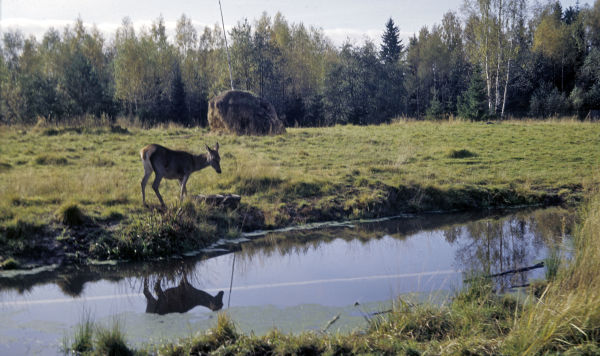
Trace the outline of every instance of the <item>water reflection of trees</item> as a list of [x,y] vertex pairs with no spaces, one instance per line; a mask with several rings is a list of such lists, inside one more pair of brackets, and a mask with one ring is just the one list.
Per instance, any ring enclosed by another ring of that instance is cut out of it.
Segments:
[[440,214],[430,214],[398,219],[385,219],[374,222],[362,223],[350,226],[312,230],[300,230],[282,233],[272,233],[259,240],[242,246],[241,250],[238,254],[241,263],[251,263],[256,260],[261,261],[273,256],[298,255],[303,255],[311,251],[318,250],[321,246],[330,244],[337,239],[348,242],[357,241],[364,245],[387,236],[397,239],[403,240],[410,236],[419,232],[438,230],[445,227],[459,225],[486,216],[485,212],[470,212],[468,213]]
[[[458,269],[465,271],[466,275],[490,275],[531,265],[544,258],[548,247],[557,246],[563,238],[570,235],[573,224],[573,215],[564,209],[553,208],[529,213],[519,213],[500,218],[488,218],[468,223],[462,226],[449,227],[444,230],[444,237],[449,243],[458,245],[455,261]],[[521,285],[527,283],[527,273],[518,273],[497,278],[497,284],[500,289],[505,289],[514,285]]]
[[[273,255],[304,254],[340,239],[347,241],[358,241],[363,244],[388,236],[399,240],[423,231],[442,231],[447,241],[460,247],[456,257],[457,267],[463,270],[490,273],[531,264],[535,254],[546,246],[559,243],[562,237],[570,235],[574,219],[573,215],[562,209],[549,209],[489,217],[489,212],[452,214],[436,214],[362,224],[358,224],[352,228],[347,227],[300,231],[278,234],[269,234],[264,238],[242,245],[237,253],[240,268],[257,260],[262,261]],[[102,280],[130,283],[130,290],[142,291],[144,278],[153,286],[158,280],[165,288],[178,285],[185,274],[191,283],[199,287],[203,284],[201,278],[212,272],[203,270],[205,257],[191,259],[110,265],[73,266],[58,270],[9,278],[0,278],[0,290],[15,290],[24,294],[36,285],[55,283],[67,295],[75,297],[81,295],[87,283]]]

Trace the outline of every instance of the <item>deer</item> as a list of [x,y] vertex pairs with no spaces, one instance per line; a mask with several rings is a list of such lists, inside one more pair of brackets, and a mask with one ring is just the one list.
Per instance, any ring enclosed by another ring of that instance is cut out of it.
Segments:
[[143,279],[144,288],[143,292],[147,302],[146,313],[151,313],[161,315],[172,313],[185,313],[199,305],[203,306],[213,311],[219,311],[223,306],[223,298],[224,292],[220,291],[214,296],[196,288],[191,285],[185,276],[184,276],[177,287],[170,288],[163,290],[159,279],[153,287],[157,297],[153,296],[149,289],[147,277]]
[[213,150],[206,144],[207,153],[197,155],[182,151],[172,150],[157,144],[151,144],[146,146],[140,150],[140,155],[143,163],[144,171],[144,176],[141,182],[142,198],[144,206],[148,207],[145,198],[145,187],[150,176],[154,171],[155,177],[152,187],[158,198],[164,210],[166,206],[159,191],[159,186],[163,178],[170,179],[178,179],[180,187],[180,203],[183,202],[184,195],[187,195],[186,184],[191,174],[209,166],[213,167],[217,174],[221,174],[219,150],[218,141]]

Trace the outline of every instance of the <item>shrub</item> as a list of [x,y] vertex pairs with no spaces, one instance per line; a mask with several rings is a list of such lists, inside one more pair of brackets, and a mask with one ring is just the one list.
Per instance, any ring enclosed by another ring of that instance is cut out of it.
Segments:
[[530,100],[530,105],[529,114],[538,117],[544,117],[557,116],[566,113],[569,108],[569,102],[563,93],[560,93],[557,88],[547,83],[544,83],[534,91]]

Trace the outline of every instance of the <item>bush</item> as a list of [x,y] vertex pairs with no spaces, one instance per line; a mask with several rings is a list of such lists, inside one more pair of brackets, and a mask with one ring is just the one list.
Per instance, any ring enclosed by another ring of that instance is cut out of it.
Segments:
[[564,94],[559,92],[557,88],[548,83],[544,83],[534,91],[530,100],[530,106],[529,113],[531,116],[542,117],[558,116],[565,113],[569,110],[569,101]]

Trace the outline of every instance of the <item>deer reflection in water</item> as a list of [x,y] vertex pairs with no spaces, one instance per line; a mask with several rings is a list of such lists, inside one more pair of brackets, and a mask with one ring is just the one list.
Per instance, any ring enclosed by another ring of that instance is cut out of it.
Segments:
[[185,313],[197,306],[200,305],[215,311],[220,310],[223,306],[223,291],[218,292],[217,295],[213,296],[192,286],[184,275],[178,286],[164,290],[162,289],[160,279],[154,284],[154,290],[156,294],[156,298],[153,296],[148,287],[148,279],[144,277],[144,288],[143,292],[147,301],[146,313],[152,313],[162,315],[170,313]]

